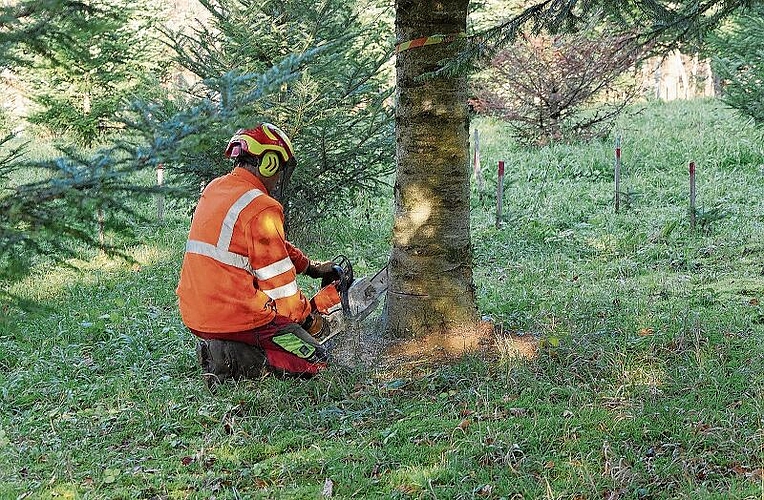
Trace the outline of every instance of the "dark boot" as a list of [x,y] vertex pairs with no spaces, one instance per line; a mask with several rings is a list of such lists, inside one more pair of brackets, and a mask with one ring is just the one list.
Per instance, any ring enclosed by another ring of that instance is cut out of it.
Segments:
[[212,391],[220,384],[229,378],[236,380],[243,378],[252,379],[258,378],[265,364],[265,356],[261,349],[241,342],[218,340],[205,340],[198,343],[196,348],[198,361],[202,369],[202,375],[208,388]]

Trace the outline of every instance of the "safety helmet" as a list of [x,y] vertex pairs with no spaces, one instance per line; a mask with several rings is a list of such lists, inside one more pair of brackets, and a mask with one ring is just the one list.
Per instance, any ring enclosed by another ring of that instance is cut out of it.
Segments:
[[259,170],[261,174],[267,177],[275,174],[281,166],[294,167],[295,160],[291,141],[284,131],[271,123],[262,123],[253,128],[238,130],[229,141],[225,151],[225,157],[234,159],[248,156],[257,157],[260,161]]

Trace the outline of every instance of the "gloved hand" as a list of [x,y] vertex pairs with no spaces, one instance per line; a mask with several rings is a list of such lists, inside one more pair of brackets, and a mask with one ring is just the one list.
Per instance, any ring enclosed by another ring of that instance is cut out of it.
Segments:
[[339,273],[333,268],[337,265],[332,261],[319,262],[317,261],[311,261],[304,274],[315,279],[321,278],[323,282],[328,282],[330,283],[340,278]]

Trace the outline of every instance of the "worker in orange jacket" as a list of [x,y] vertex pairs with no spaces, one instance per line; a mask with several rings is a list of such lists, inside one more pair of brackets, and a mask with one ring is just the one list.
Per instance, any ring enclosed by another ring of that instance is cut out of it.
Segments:
[[278,201],[296,165],[291,142],[281,129],[269,123],[262,123],[253,128],[239,130],[229,141],[224,155],[235,162],[232,172],[214,180],[204,189],[193,216],[177,290],[182,321],[199,339],[197,354],[208,387],[213,388],[225,379],[256,378],[265,367],[276,372],[303,375],[314,374],[326,366],[327,350],[305,330],[321,319],[311,313],[310,302],[299,289],[296,279],[297,273],[328,281],[338,278],[332,261],[314,262],[285,239],[283,206]]

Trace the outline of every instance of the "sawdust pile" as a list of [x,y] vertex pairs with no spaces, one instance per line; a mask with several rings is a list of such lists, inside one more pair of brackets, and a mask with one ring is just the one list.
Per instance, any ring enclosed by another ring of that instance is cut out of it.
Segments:
[[436,332],[420,338],[406,339],[392,339],[384,337],[382,321],[373,321],[363,324],[351,324],[347,331],[337,336],[332,351],[335,362],[344,366],[358,368],[377,368],[383,370],[428,363],[435,364],[455,362],[467,355],[475,355],[490,358],[510,358],[533,359],[538,355],[538,341],[533,336],[510,333],[488,321],[484,321],[473,326],[442,332]]

